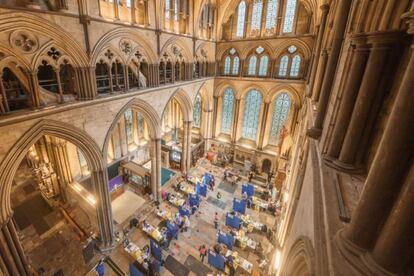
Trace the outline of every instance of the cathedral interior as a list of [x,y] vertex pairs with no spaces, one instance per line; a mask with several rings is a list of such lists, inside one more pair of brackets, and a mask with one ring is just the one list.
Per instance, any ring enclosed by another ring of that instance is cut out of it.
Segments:
[[414,0],[0,0],[0,275],[134,275],[212,276],[217,275],[289,276],[360,275],[414,275]]

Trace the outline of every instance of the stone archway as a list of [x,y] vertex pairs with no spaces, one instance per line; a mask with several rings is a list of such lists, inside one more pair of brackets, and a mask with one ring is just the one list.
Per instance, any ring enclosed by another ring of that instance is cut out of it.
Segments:
[[7,154],[0,166],[0,200],[0,223],[1,227],[0,240],[1,263],[5,265],[6,271],[11,275],[30,275],[31,273],[25,254],[19,240],[15,226],[11,219],[13,215],[10,199],[11,188],[13,179],[18,167],[31,146],[41,138],[46,135],[63,139],[75,145],[83,152],[89,167],[91,168],[91,177],[97,199],[96,208],[102,250],[112,247],[114,240],[111,209],[107,185],[107,173],[103,165],[101,152],[99,148],[93,140],[87,133],[68,124],[51,120],[41,120],[26,132]]

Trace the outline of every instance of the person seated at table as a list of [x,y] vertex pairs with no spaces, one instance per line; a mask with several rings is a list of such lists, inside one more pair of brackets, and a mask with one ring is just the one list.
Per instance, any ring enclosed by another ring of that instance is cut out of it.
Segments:
[[253,204],[253,201],[251,197],[250,196],[247,200],[247,206],[248,208],[252,208]]
[[261,242],[258,242],[257,247],[256,245],[255,251],[258,257],[259,257],[259,261],[264,257],[263,250],[263,246],[262,248]]
[[215,244],[213,248],[215,253],[217,254],[221,254],[222,248],[222,246],[218,243],[216,244]]
[[232,228],[230,228],[230,233],[233,237],[237,236],[237,232]]
[[235,271],[234,264],[233,256],[231,255],[230,255],[227,257],[226,264],[229,268],[229,273],[230,271],[229,275],[235,275]]
[[268,205],[267,210],[268,211],[272,214],[274,215],[276,211],[276,207],[274,203],[272,202],[271,201]]
[[166,193],[166,200],[169,201],[170,201],[171,197],[171,193]]
[[178,182],[175,187],[175,191],[178,192],[181,190],[181,182]]
[[219,191],[217,194],[217,199],[221,199],[221,193]]
[[145,218],[141,223],[142,230],[143,229],[147,229],[151,226],[146,222]]
[[181,231],[181,232],[185,231],[183,232],[187,232],[189,227],[190,227],[190,221],[188,217],[189,216],[184,216],[183,223],[184,221],[183,226],[183,227]]
[[247,192],[245,190],[242,194],[242,200],[247,200],[248,198]]
[[197,209],[197,206],[195,205],[194,204],[191,208],[192,215],[194,215]]

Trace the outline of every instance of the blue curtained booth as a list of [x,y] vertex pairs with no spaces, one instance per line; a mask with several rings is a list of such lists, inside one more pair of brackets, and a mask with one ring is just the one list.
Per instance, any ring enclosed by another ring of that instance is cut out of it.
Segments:
[[188,197],[190,206],[195,206],[199,207],[200,201],[200,196],[197,194],[189,194]]
[[248,196],[248,197],[252,197],[254,194],[254,185],[250,183],[246,183],[242,185],[242,188],[241,193],[243,194],[245,191]]
[[205,197],[207,196],[207,185],[199,183],[197,183],[196,188],[196,190],[197,194],[202,196]]
[[168,220],[166,226],[167,226],[168,234],[171,237],[175,239],[178,239],[178,230],[179,230],[177,225]]
[[151,238],[150,241],[150,245],[151,253],[157,260],[162,261],[162,254],[160,246],[154,241]]
[[239,217],[232,215],[229,213],[227,213],[225,222],[226,226],[229,226],[236,229],[240,229],[241,225],[241,221]]
[[247,201],[235,198],[234,197],[233,204],[233,210],[242,214],[245,214],[246,211]]
[[221,243],[225,244],[230,250],[232,250],[234,245],[234,238],[231,234],[227,234],[221,231],[219,231],[218,236],[218,242]]
[[208,252],[208,263],[219,270],[224,271],[225,259],[221,254],[217,254],[214,252],[210,250]]

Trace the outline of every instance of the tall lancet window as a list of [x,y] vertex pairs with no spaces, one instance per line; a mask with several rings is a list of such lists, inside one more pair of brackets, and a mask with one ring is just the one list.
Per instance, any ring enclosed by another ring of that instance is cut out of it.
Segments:
[[254,0],[252,14],[251,31],[256,31],[260,30],[261,26],[261,21],[263,6],[263,1],[261,0]]
[[246,97],[244,109],[244,115],[242,131],[242,137],[248,139],[255,140],[256,138],[259,121],[260,112],[262,103],[262,96],[260,92],[254,89],[249,91]]
[[286,92],[282,92],[276,99],[274,103],[273,111],[272,116],[272,121],[269,139],[269,144],[273,145],[277,145],[279,141],[281,130],[282,132],[282,126],[288,127],[285,125],[288,119],[291,104],[291,100],[289,95]]
[[265,24],[266,31],[269,31],[275,28],[276,26],[276,22],[278,7],[278,0],[269,0],[268,2],[267,9],[266,22],[266,26]]
[[244,33],[245,22],[246,14],[246,5],[245,1],[241,1],[238,7],[237,21],[237,25],[236,36],[239,37],[243,37]]
[[285,14],[284,19],[283,32],[285,33],[289,33],[293,31],[293,25],[295,17],[296,9],[296,0],[287,0]]
[[232,128],[233,119],[234,101],[235,99],[233,90],[231,88],[227,88],[224,93],[222,103],[222,117],[221,128],[221,132],[227,134],[231,134]]

